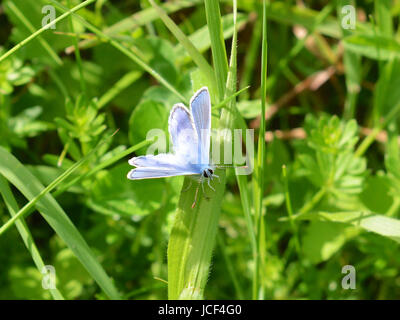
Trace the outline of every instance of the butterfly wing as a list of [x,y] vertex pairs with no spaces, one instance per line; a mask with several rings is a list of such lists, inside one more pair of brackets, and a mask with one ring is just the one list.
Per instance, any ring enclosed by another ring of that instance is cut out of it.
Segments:
[[186,164],[198,164],[198,137],[195,128],[194,124],[193,119],[188,109],[182,104],[175,104],[170,114],[169,121],[169,130],[171,137],[173,145],[173,150],[179,163]]
[[209,92],[207,87],[203,87],[195,93],[190,102],[191,110],[199,142],[198,145],[198,150],[199,160],[202,165],[209,165],[210,142],[211,120],[211,104]]
[[176,169],[165,168],[153,167],[138,167],[134,169],[133,169],[128,173],[127,178],[133,180],[149,179],[156,178],[170,177],[174,176],[189,175],[194,175],[194,173],[185,171],[183,171]]
[[178,169],[178,161],[179,159],[173,154],[159,154],[157,155],[148,155],[131,158],[129,161],[129,164],[136,167],[148,167],[155,168],[174,169]]
[[[197,175],[201,173],[198,164],[208,164],[209,160],[211,113],[210,100],[207,88],[203,88],[195,94],[191,101],[192,113],[197,118],[194,119],[188,109],[182,104],[176,104],[171,111],[169,119],[169,130],[173,145],[173,153],[169,154],[149,155],[131,158],[128,163],[137,167],[128,173],[128,178],[132,180],[146,179],[167,177],[185,175]],[[201,145],[198,144],[201,137]]]

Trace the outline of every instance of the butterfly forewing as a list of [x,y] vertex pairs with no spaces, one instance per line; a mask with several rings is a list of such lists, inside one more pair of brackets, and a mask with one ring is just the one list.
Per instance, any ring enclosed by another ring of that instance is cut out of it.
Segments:
[[207,88],[201,88],[193,97],[190,102],[191,108],[191,112],[182,104],[177,104],[172,108],[169,119],[169,130],[173,146],[173,153],[141,156],[132,158],[128,163],[137,167],[128,173],[128,178],[134,180],[167,177],[185,175],[201,175],[204,170],[204,165],[209,165],[210,136],[211,122],[211,112],[210,97]]
[[198,163],[198,139],[194,124],[193,119],[188,109],[182,104],[176,104],[173,108],[170,115],[169,120],[169,130],[171,137],[173,145],[173,150],[175,155],[180,158],[180,162],[181,161],[188,164],[194,164]]
[[199,142],[198,149],[199,163],[203,165],[209,165],[210,141],[211,119],[211,103],[208,88],[204,87],[197,91],[191,100],[190,104],[194,122]]

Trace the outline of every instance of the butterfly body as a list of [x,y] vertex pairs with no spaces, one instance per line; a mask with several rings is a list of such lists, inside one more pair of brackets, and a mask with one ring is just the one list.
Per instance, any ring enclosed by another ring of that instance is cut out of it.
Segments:
[[212,177],[214,173],[214,171],[210,168],[206,168],[205,170],[204,168],[202,175],[204,176],[202,177],[208,178],[212,178]]
[[190,112],[183,104],[179,103],[174,105],[169,116],[168,127],[173,146],[172,152],[155,155],[150,155],[135,157],[129,160],[130,164],[136,167],[128,173],[128,179],[135,180],[167,177],[174,176],[191,176],[202,184],[206,179],[211,189],[210,180],[217,176],[214,173],[214,168],[210,163],[209,155],[210,149],[211,115],[211,103],[209,93],[207,87],[203,87],[195,93],[190,102]]

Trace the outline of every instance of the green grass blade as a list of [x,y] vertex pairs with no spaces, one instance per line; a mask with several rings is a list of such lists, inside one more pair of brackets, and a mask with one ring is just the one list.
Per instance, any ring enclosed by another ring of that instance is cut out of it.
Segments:
[[[262,30],[262,18],[261,20],[258,14],[255,22],[251,39],[247,53],[245,57],[243,74],[240,81],[240,85],[243,87],[248,85],[253,82],[254,77],[257,59],[259,52],[259,47],[261,42]],[[243,98],[242,96],[243,100],[248,100],[250,95],[247,91]]]
[[[94,175],[101,170],[105,169],[105,168],[110,166],[119,160],[129,155],[137,150],[142,148],[154,142],[154,138],[149,140],[145,140],[123,151],[100,163],[86,173],[79,176],[66,183],[61,185],[57,190],[52,193],[52,196],[56,198],[68,190],[79,182],[90,177]],[[34,210],[34,208],[30,208],[30,210],[24,214],[27,215],[31,214]]]
[[359,157],[363,155],[368,149],[370,145],[374,142],[379,133],[392,121],[396,119],[400,112],[400,101],[398,104],[391,109],[389,113],[383,121],[376,125],[374,129],[371,132],[362,142],[357,149],[355,153],[355,155]]
[[96,0],[86,0],[73,8],[69,10],[65,10],[65,13],[60,16],[41,28],[19,43],[12,48],[0,57],[0,62],[2,61],[15,52],[40,35],[42,33],[52,26],[56,24],[58,22],[64,19],[73,13],[86,6],[94,2]]
[[220,101],[224,98],[225,90],[228,68],[228,63],[222,27],[220,9],[219,5],[219,1],[209,0],[205,0],[206,17],[210,35],[213,61],[214,68],[217,81],[217,87]]
[[287,172],[286,165],[282,165],[282,173],[284,182],[285,202],[290,223],[294,237],[295,245],[297,253],[300,258],[301,254],[301,249],[299,237],[298,232],[298,228],[294,220],[293,219],[293,213],[290,195],[289,188],[289,184]]
[[[142,10],[133,14],[128,17],[121,20],[110,26],[103,29],[102,31],[109,36],[116,35],[122,33],[132,32],[137,29],[151,23],[155,20],[159,18],[157,11],[151,7]],[[160,4],[161,8],[168,14],[170,13],[174,13],[182,9],[188,8],[200,3],[200,0],[186,1],[188,0],[177,0],[177,1]],[[87,39],[79,42],[79,48],[86,49],[96,45],[100,43],[100,39]],[[75,49],[73,47],[69,47],[65,49],[68,54],[72,52]]]
[[120,79],[107,91],[100,97],[98,102],[97,105],[99,109],[103,108],[105,106],[121,92],[125,89],[127,88],[133,83],[140,78],[143,73],[144,72],[142,72],[138,70],[135,70],[131,71],[126,74]]
[[104,291],[111,299],[119,299],[119,294],[112,282],[98,262],[95,256],[79,232],[61,207],[49,193],[43,194],[44,187],[33,174],[29,170],[4,148],[0,147],[0,173],[22,193],[27,199],[31,201],[36,198],[38,194],[42,194],[41,198],[37,200],[36,207],[41,214],[57,234],[67,245],[73,252],[94,279]]
[[[12,1],[7,1],[5,4],[16,16],[25,26],[30,32],[35,33],[35,30],[36,31],[34,27],[31,23],[25,16]],[[47,41],[42,38],[42,37],[38,36],[38,40],[42,47],[47,51],[50,56],[58,65],[62,65],[63,63],[62,61],[57,54],[51,47]]]
[[[42,272],[43,268],[45,264],[42,258],[31,234],[28,227],[23,219],[16,221],[16,225],[17,229],[20,234],[27,249],[30,253],[35,264],[39,272]],[[15,216],[18,211],[18,206],[16,201],[6,180],[0,174],[0,192],[9,211],[11,216]],[[58,289],[48,289],[54,300],[64,300],[63,296]]]
[[173,227],[171,231],[168,247],[168,298],[173,300],[178,299],[203,299],[205,285],[208,277],[208,273],[218,225],[221,204],[224,193],[225,179],[225,173],[222,169],[216,172],[220,177],[220,182],[214,186],[216,190],[215,192],[209,191],[206,199],[200,187],[196,206],[192,208],[198,183],[192,183],[192,187],[189,190],[185,191],[191,183],[190,178],[186,178],[183,187]]
[[[211,45],[210,35],[207,24],[206,25],[196,30],[187,37],[200,53],[202,53],[209,49]],[[232,14],[228,14],[223,16],[222,16],[221,20],[223,28],[223,33],[224,39],[228,39],[232,37],[235,27],[232,22]],[[185,48],[179,43],[175,47],[175,52],[178,57],[177,62],[178,65],[183,65],[188,62],[192,61]],[[237,15],[237,24],[236,28],[239,29],[245,25],[248,22],[249,16],[242,13]]]
[[[121,52],[140,66],[144,70],[147,72],[173,93],[182,100],[185,101],[185,97],[181,94],[164,78],[157,72],[152,68],[145,62],[136,55],[129,49],[119,43],[119,42],[107,35],[99,29],[78,15],[73,13],[73,17],[81,23],[87,28],[98,36],[102,39]],[[69,10],[64,6],[55,0],[51,0],[51,1],[57,9],[63,12],[67,12]]]
[[[212,252],[218,227],[221,204],[225,188],[225,170],[216,170],[220,178],[218,183],[214,184],[215,192],[207,192],[207,199],[199,186],[195,183],[188,189],[191,179],[186,177],[182,190],[177,212],[168,245],[168,299],[203,299],[205,286],[208,276]],[[212,88],[218,92],[220,102],[224,99],[228,67],[226,54],[222,31],[221,20],[218,1],[206,1],[206,14],[210,37],[218,88]],[[220,123],[232,125],[233,117],[227,118],[232,114],[223,109]],[[192,208],[197,188],[199,191],[196,206]],[[223,60],[223,65],[218,64]],[[206,186],[205,190],[210,190]]]
[[204,76],[208,78],[214,88],[216,84],[216,80],[215,75],[212,68],[202,55],[188,38],[175,23],[165,12],[162,8],[157,5],[153,0],[149,0],[150,4],[155,8],[163,22],[179,42],[186,50],[196,64],[204,75]]
[[237,298],[240,300],[244,300],[243,291],[239,282],[239,276],[238,276],[236,271],[228,254],[222,236],[219,234],[217,234],[217,240],[218,246],[221,252],[225,262],[229,274],[234,286],[236,292]]
[[318,15],[313,25],[305,37],[299,39],[286,56],[279,61],[277,68],[275,68],[273,74],[269,78],[267,84],[267,90],[274,86],[281,72],[285,70],[288,66],[292,59],[296,57],[301,51],[304,47],[306,42],[309,37],[317,28],[329,15],[334,7],[334,1],[333,1],[324,7]]
[[[353,52],[345,50],[343,54],[343,60],[344,68],[346,79],[346,84],[347,94],[344,109],[344,119],[353,119],[356,111],[356,105],[359,93],[361,89],[361,78],[362,74],[361,65],[361,56]],[[344,0],[338,1],[337,12],[338,10],[338,16],[340,16],[342,7],[349,4],[354,6],[355,5],[354,1],[349,2]],[[342,31],[343,37],[345,37],[351,34],[350,30],[343,29]]]
[[264,0],[263,5],[262,41],[261,64],[261,118],[258,142],[257,155],[257,159],[255,169],[254,189],[255,225],[257,240],[258,253],[255,262],[253,285],[253,299],[258,299],[260,291],[260,264],[265,262],[264,256],[265,254],[265,233],[263,214],[263,207],[262,203],[264,195],[265,154],[265,139],[266,123],[265,119],[266,105],[267,79],[267,8],[266,1]]
[[[71,16],[69,16],[69,24],[71,31],[71,32],[76,35],[73,37],[73,41],[75,50],[75,56],[79,72],[80,78],[80,84],[82,93],[86,96],[86,84],[84,74],[83,66],[80,52],[78,42],[78,36],[75,32],[74,26],[73,24],[73,20]],[[70,4],[70,0],[67,1],[68,7],[72,6]]]
[[106,141],[112,137],[115,133],[113,135],[102,141],[100,141],[96,147],[84,157],[77,162],[69,168],[52,182],[31,200],[14,216],[8,221],[0,228],[0,236],[14,224],[16,220],[21,218],[28,213],[32,211],[31,210],[42,197],[49,193],[54,189],[77,169],[97,151],[99,147],[103,145]]
[[230,101],[238,96],[245,91],[249,89],[249,86],[248,86],[244,88],[243,88],[238,91],[234,93],[230,96],[226,98],[222,101],[216,105],[212,106],[213,111],[214,110],[225,107]]
[[115,155],[109,159],[100,163],[93,168],[87,173],[77,177],[64,185],[63,185],[56,191],[53,194],[54,197],[58,197],[58,196],[66,191],[71,187],[80,181],[81,181],[92,176],[101,170],[113,164],[119,160],[144,147],[152,143],[156,139],[149,139],[151,140],[146,140],[139,143],[125,150],[120,153]]
[[[251,210],[250,196],[248,190],[248,185],[247,176],[239,174],[239,169],[235,169],[236,178],[239,188],[240,196],[245,218],[251,246],[253,259],[254,261],[258,261],[258,249],[255,230]],[[233,0],[233,8],[234,12],[233,17],[235,28],[232,40],[230,60],[226,88],[226,95],[230,95],[236,89],[237,77],[237,1]],[[231,99],[227,105],[227,110],[223,110],[221,117],[225,122],[226,128],[232,128],[234,123],[240,126],[244,133],[247,128],[246,124],[239,113],[236,106],[236,99]],[[257,273],[253,273],[253,284],[256,283],[254,278]],[[250,158],[251,166],[253,161]]]

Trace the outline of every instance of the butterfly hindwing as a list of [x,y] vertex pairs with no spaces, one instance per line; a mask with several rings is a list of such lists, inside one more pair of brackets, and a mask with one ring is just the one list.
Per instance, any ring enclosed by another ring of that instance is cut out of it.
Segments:
[[164,153],[156,155],[146,155],[133,158],[129,160],[129,164],[136,167],[145,167],[158,168],[179,171],[196,173],[191,165],[183,161],[184,159],[175,154],[167,153],[167,154]]
[[176,176],[187,175],[193,175],[193,173],[185,171],[174,169],[170,169],[154,167],[138,167],[136,168],[131,170],[127,175],[128,179],[135,180],[145,179],[160,178]]
[[136,157],[129,160],[130,164],[136,167],[128,173],[128,178],[133,180],[157,178],[185,175],[201,175],[204,169],[204,165],[209,165],[210,138],[211,122],[211,107],[208,89],[205,87],[196,92],[190,102],[191,112],[182,104],[176,104],[172,109],[169,118],[168,124],[174,152],[155,155],[148,155]]

